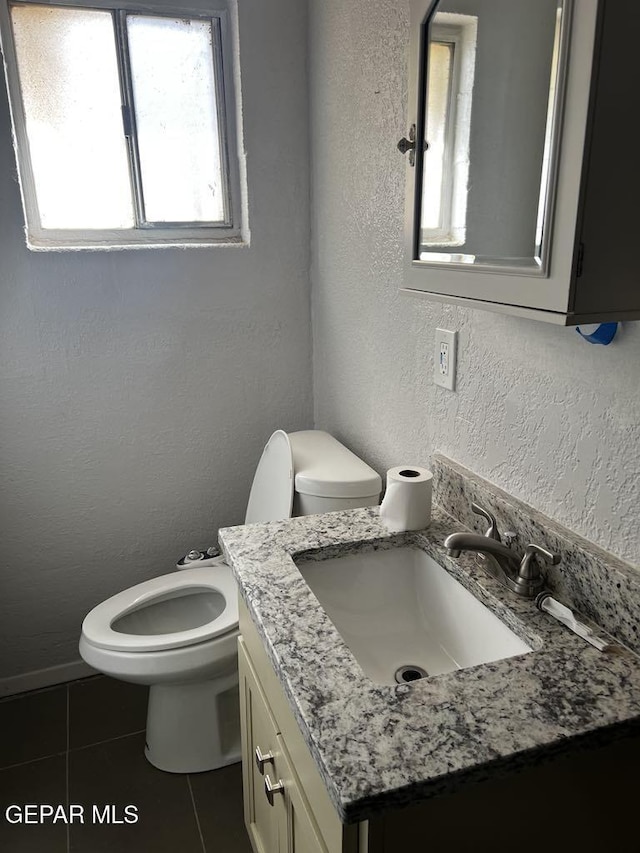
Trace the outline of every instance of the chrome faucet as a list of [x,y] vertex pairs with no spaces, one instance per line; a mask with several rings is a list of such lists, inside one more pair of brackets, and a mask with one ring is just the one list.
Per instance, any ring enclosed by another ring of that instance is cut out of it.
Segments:
[[472,551],[486,556],[482,564],[490,574],[515,593],[524,597],[533,598],[540,592],[544,585],[545,579],[536,560],[536,556],[555,565],[559,563],[561,557],[535,544],[528,545],[522,558],[500,541],[495,520],[491,514],[477,505],[472,505],[473,510],[491,520],[491,527],[485,536],[469,532],[462,532],[451,534],[445,539],[444,544],[450,557],[458,558],[463,551]]

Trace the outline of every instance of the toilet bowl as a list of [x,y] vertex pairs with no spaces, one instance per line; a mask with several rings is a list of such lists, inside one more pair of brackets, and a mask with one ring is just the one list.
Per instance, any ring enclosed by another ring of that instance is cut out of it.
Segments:
[[196,568],[157,577],[115,595],[92,610],[83,621],[80,652],[85,661],[99,671],[118,679],[150,686],[145,753],[152,765],[171,772],[197,772],[239,761],[239,735],[233,721],[238,698],[237,651],[238,621],[237,588],[229,567],[219,557],[215,566]]
[[[191,773],[214,769],[240,760],[240,742],[237,652],[238,622],[237,587],[229,566],[220,557],[206,560],[206,564],[147,580],[115,595],[93,608],[83,620],[79,649],[83,659],[96,670],[124,681],[149,685],[145,755],[153,765],[168,772]],[[288,434],[278,429],[269,439],[256,470],[248,502],[245,523],[286,519],[293,514],[299,515],[378,504],[382,481],[377,473],[326,432],[311,430]]]

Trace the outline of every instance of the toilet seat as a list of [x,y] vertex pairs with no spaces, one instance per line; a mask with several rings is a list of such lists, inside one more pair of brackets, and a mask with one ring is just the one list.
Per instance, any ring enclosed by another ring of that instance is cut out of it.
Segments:
[[[79,645],[80,657],[95,670],[122,681],[149,686],[145,755],[151,764],[169,773],[196,773],[215,769],[240,760],[239,680],[237,647],[239,633],[237,587],[231,571],[223,560],[202,555],[191,567],[140,583],[97,605],[84,619]],[[284,520],[292,516],[377,504],[381,485],[379,476],[328,434],[312,430],[289,434],[277,429],[268,440],[255,472],[244,524]],[[302,465],[299,494],[294,488],[296,468]]]
[[[96,606],[84,619],[82,633],[86,641],[99,648],[132,653],[168,650],[197,644],[224,635],[238,627],[237,587],[230,568],[221,560],[216,566],[190,569],[157,577],[124,590]],[[148,624],[155,620],[161,626],[171,623],[185,622],[185,628],[164,633],[148,633]],[[199,608],[174,606],[169,603],[183,598],[195,596],[203,593]],[[144,633],[127,630],[135,620],[125,618],[138,612],[146,621],[147,627]],[[116,626],[121,620],[123,624],[119,631]],[[156,606],[168,603],[166,608]],[[171,612],[174,608],[178,611],[175,615]]]

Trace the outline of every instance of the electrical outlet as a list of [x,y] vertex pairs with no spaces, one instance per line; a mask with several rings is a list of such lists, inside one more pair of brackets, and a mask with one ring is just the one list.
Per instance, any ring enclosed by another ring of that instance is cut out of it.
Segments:
[[457,339],[457,332],[436,328],[435,347],[434,378],[435,384],[452,391],[455,390],[456,371]]

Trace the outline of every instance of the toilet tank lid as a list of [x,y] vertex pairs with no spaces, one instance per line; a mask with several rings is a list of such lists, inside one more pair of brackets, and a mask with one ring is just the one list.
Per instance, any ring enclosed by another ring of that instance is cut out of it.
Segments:
[[382,482],[378,473],[326,431],[318,430],[307,430],[289,433],[295,474],[295,491],[301,494],[333,498],[354,498],[378,496],[382,488]]

